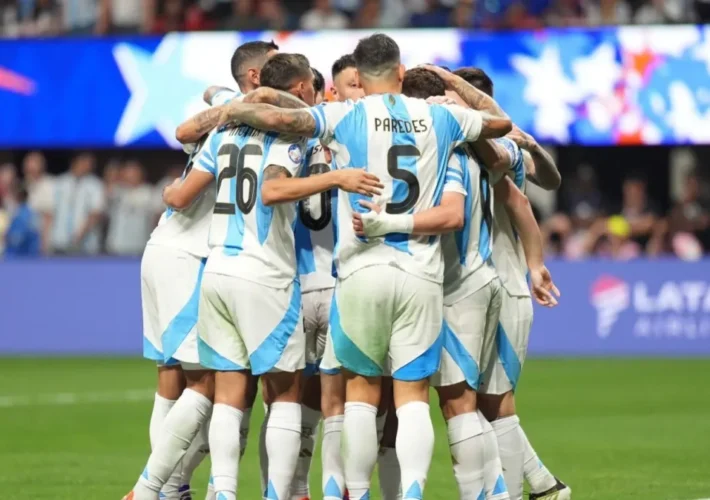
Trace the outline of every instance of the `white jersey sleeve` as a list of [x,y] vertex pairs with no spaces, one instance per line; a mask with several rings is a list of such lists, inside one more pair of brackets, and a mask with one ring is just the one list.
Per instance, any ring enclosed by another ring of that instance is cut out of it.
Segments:
[[[215,202],[215,188],[214,184],[206,189],[190,207],[181,211],[177,211],[168,208],[161,217],[159,224],[154,230],[148,243],[150,245],[168,246],[179,249],[200,257],[205,257],[209,254],[208,239],[212,212]],[[183,174],[183,178],[188,175],[192,168],[199,168],[197,163],[200,157],[206,154],[212,142],[213,132],[204,140],[197,144],[195,149],[189,159]]]
[[334,138],[337,127],[348,114],[354,109],[355,105],[353,101],[349,100],[344,102],[326,102],[311,108],[309,110],[315,121],[315,128],[313,138],[319,138],[327,146]]
[[225,104],[235,99],[243,99],[244,95],[239,91],[233,91],[228,89],[224,89],[219,91],[213,96],[211,104],[213,106],[217,106]]
[[[530,294],[527,278],[528,270],[523,247],[516,230],[505,208],[502,203],[494,203],[493,261],[502,283],[511,296],[529,296]],[[504,146],[510,155],[511,159],[511,166],[507,171],[491,173],[492,184],[498,182],[507,175],[521,191],[525,192],[526,182],[526,175],[522,151],[512,140],[504,137],[495,141]]]
[[461,162],[460,155],[453,154],[450,159],[447,168],[444,187],[444,192],[455,192],[464,195],[468,195],[467,188],[464,183],[465,175],[464,168],[467,166]]
[[478,139],[481,133],[483,122],[481,112],[453,104],[446,104],[442,105],[434,104],[433,107],[442,109],[449,113],[449,117],[442,113],[448,125],[448,132],[450,135],[450,140],[458,145],[464,142],[473,142]]

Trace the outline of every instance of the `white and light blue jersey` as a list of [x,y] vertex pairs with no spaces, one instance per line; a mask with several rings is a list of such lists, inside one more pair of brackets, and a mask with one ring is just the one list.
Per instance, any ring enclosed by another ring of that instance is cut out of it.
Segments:
[[[335,287],[333,253],[336,236],[333,220],[337,208],[338,190],[336,189],[315,195],[298,203],[298,214],[295,231],[295,240],[298,264],[298,272],[300,279],[302,292],[327,289]],[[308,143],[305,163],[300,175],[304,177],[326,173],[330,171],[332,167],[326,156],[326,152],[319,140],[311,139]]]
[[[215,187],[211,185],[201,193],[199,197],[186,209],[178,211],[169,208],[163,213],[157,226],[153,231],[147,245],[154,245],[167,246],[181,250],[201,258],[207,257],[209,253],[208,238],[212,213],[215,201]],[[189,158],[182,177],[186,177],[194,166],[195,160],[206,144],[206,139],[198,143]]]
[[[423,211],[438,205],[445,189],[448,162],[453,149],[461,143],[478,139],[482,126],[482,116],[476,111],[452,105],[428,105],[426,101],[393,94],[369,95],[357,102],[325,103],[310,110],[316,123],[315,134],[334,154],[337,168],[363,168],[377,176],[385,186],[381,195],[374,197],[373,201],[392,214],[411,214]],[[338,201],[337,236],[335,259],[338,276],[344,278],[361,268],[376,265],[392,265],[419,277],[440,283],[443,279],[443,261],[438,237],[403,234],[389,234],[382,237],[367,239],[356,236],[352,224],[352,212],[366,212],[358,203],[364,196],[344,192]]]
[[[508,293],[512,296],[531,296],[527,280],[528,270],[523,247],[516,230],[503,204],[494,202],[493,251],[492,257],[495,267],[503,285]],[[523,193],[526,188],[526,174],[522,151],[511,139],[505,138],[495,139],[500,144],[504,146],[510,155],[511,159],[511,168],[503,175],[508,175]],[[493,181],[502,178],[500,175],[491,177]]]
[[306,140],[292,137],[286,138],[278,134],[264,132],[245,126],[232,125],[222,128],[212,133],[194,164],[195,169],[212,174],[215,178],[217,192],[208,240],[210,251],[205,271],[238,277],[276,288],[285,288],[295,280],[297,268],[294,241],[294,227],[296,215],[296,203],[286,203],[269,206],[263,205],[261,191],[265,168],[272,165],[284,168],[293,176],[297,176],[301,169],[305,153]]
[[487,171],[481,167],[473,151],[467,144],[455,150],[450,160],[450,176],[459,179],[466,192],[464,218],[464,225],[462,229],[442,236],[442,249],[444,257],[444,302],[448,305],[453,304],[482,288],[493,280],[497,275],[491,259],[493,248],[493,221],[492,194]]
[[211,106],[217,106],[226,104],[233,100],[233,99],[243,97],[244,94],[240,90],[234,91],[225,88],[217,92],[212,98]]

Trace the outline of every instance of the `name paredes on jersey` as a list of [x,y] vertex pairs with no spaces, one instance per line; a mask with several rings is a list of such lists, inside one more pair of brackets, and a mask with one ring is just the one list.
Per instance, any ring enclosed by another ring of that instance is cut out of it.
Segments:
[[421,119],[409,121],[390,118],[375,118],[374,123],[376,132],[410,133],[423,133],[429,131],[429,126],[425,120]]

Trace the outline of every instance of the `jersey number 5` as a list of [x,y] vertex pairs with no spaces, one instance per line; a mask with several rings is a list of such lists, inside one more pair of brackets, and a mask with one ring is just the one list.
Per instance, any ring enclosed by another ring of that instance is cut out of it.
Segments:
[[[217,180],[217,197],[219,195],[223,181],[236,177],[236,205],[230,202],[219,202],[215,203],[214,214],[235,215],[237,206],[242,214],[250,213],[256,202],[258,181],[256,172],[252,169],[244,166],[247,155],[259,156],[263,154],[262,148],[255,144],[249,144],[241,148],[233,144],[224,144],[218,152],[218,163],[223,158],[227,157],[228,164],[227,168],[222,169]],[[246,198],[245,200],[245,184],[248,180]]]
[[[313,218],[310,212],[306,207],[307,200],[300,201],[298,205],[299,217],[305,227],[312,231],[320,231],[326,228],[330,222],[332,217],[331,210],[331,205],[332,193],[328,191],[320,193],[320,215],[317,219]],[[308,176],[326,173],[331,170],[327,164],[321,163],[311,165],[308,171]]]
[[406,198],[399,202],[386,204],[385,212],[393,214],[401,214],[406,213],[417,203],[420,193],[420,186],[416,175],[406,170],[399,168],[398,162],[400,157],[417,157],[422,156],[420,152],[414,145],[396,145],[389,148],[387,159],[387,166],[388,172],[392,178],[405,182],[407,185],[408,190]]

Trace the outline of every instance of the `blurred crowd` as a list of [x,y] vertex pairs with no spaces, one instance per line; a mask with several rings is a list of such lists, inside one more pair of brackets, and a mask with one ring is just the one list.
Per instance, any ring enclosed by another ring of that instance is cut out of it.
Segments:
[[82,153],[72,159],[69,171],[57,176],[48,175],[45,156],[39,152],[30,152],[23,158],[21,172],[11,162],[0,166],[0,233],[5,256],[76,255],[92,255],[107,254],[121,256],[140,256],[151,233],[165,208],[162,202],[162,189],[182,174],[182,165],[171,168],[157,184],[147,183],[142,165],[136,160],[120,161],[112,160],[102,168],[102,178],[96,174],[96,159],[92,154]]
[[0,0],[0,35],[7,37],[69,35],[92,35],[150,33],[158,34],[174,31],[223,30],[310,30],[354,28],[449,27],[484,29],[534,29],[546,26],[593,26],[597,25],[682,23],[710,21],[710,0],[361,0]]
[[[152,230],[165,208],[162,202],[162,189],[182,173],[182,165],[172,166],[156,184],[147,183],[141,163],[135,160],[108,160],[98,174],[95,156],[84,152],[72,158],[67,172],[54,176],[47,174],[47,162],[42,152],[30,152],[21,159],[19,170],[12,162],[0,166],[0,238],[6,256],[75,255],[98,255],[137,256],[141,254]],[[676,171],[677,185],[667,179],[649,179],[644,171],[630,171],[624,175],[620,197],[612,200],[599,185],[599,171],[585,163],[563,172],[563,185],[559,192],[552,195],[552,203],[547,203],[532,186],[529,195],[538,216],[549,254],[556,254],[569,259],[580,259],[592,256],[628,260],[643,256],[675,255],[690,261],[710,252],[710,180],[707,171],[685,161],[686,168]],[[665,207],[649,193],[649,182],[670,192]]]

